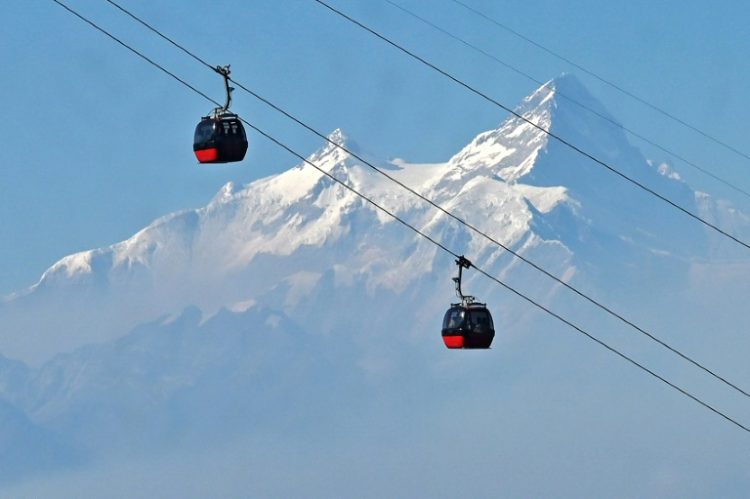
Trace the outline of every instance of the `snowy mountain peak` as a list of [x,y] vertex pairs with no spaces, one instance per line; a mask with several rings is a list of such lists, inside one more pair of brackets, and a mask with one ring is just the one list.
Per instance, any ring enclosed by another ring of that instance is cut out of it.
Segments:
[[[630,154],[633,149],[622,129],[606,109],[573,74],[564,74],[545,83],[524,99],[514,111],[498,128],[481,133],[450,160],[451,170],[445,177],[462,183],[476,175],[496,176],[512,184],[521,180],[545,186],[558,185],[568,185],[565,179],[557,176],[547,179],[543,173],[540,177],[538,156],[551,144],[562,146],[550,133],[575,145],[583,146],[589,152],[600,158],[608,160]],[[644,160],[635,161],[640,165]]]
[[282,173],[255,182],[248,185],[241,191],[233,192],[232,196],[241,197],[249,195],[249,191],[262,191],[264,197],[280,206],[286,207],[303,199],[317,195],[314,193],[335,183],[328,174],[345,182],[349,177],[349,171],[360,163],[341,147],[351,150],[355,147],[341,129],[336,129],[327,136],[327,141],[316,151],[294,167]]
[[342,163],[348,159],[350,155],[340,147],[336,146],[342,146],[347,149],[351,150],[348,142],[348,138],[339,127],[327,136],[327,142],[317,151],[308,158],[308,161],[318,166],[325,171],[329,171],[335,166]]
[[59,275],[65,278],[72,278],[79,275],[91,273],[92,269],[92,260],[95,254],[95,250],[88,250],[64,257],[49,268],[42,276],[40,283]]
[[570,73],[563,74],[543,84],[531,94],[523,99],[520,105],[516,108],[515,112],[535,122],[531,117],[551,113],[549,125],[554,125],[555,122],[569,118],[566,114],[560,115],[561,111],[571,111],[588,119],[598,120],[602,117],[614,121],[614,119],[599,100],[595,98],[577,77]]
[[555,92],[552,82],[548,82],[523,100],[515,112],[523,118],[513,115],[507,118],[498,128],[481,133],[470,143],[450,159],[451,170],[445,178],[455,181],[462,182],[477,175],[488,176],[495,176],[511,183],[515,182],[530,172],[540,151],[547,145],[548,137],[540,128],[549,129],[552,122]]
[[550,80],[538,88],[531,94],[523,98],[521,102],[513,111],[525,117],[529,114],[541,114],[548,110],[555,96],[556,91],[555,84],[555,80]]
[[347,141],[348,137],[341,128],[336,128],[326,137],[330,140],[340,145],[344,145]]
[[229,181],[221,188],[210,202],[209,205],[220,204],[225,203],[232,199],[234,195],[239,191],[236,185],[233,181]]

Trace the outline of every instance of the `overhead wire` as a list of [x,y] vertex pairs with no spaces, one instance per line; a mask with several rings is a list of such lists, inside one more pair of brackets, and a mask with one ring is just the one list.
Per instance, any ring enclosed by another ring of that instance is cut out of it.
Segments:
[[[556,89],[555,93],[570,102],[587,111],[636,138],[669,155],[729,188],[749,198],[750,192],[721,177],[678,153],[663,146],[651,139],[627,127],[608,116],[588,106]],[[545,85],[545,83],[526,72],[503,60],[491,53],[438,25],[415,12],[392,0],[382,0],[385,2],[441,33],[513,72],[539,85]]]
[[[646,330],[613,309],[575,287],[493,237],[397,179],[347,147],[334,141],[329,137],[271,101],[234,79],[228,78],[231,82],[263,103],[332,145],[348,154],[392,182],[470,230],[511,254],[533,268],[595,306],[684,360],[697,367],[717,380],[743,395],[750,398],[750,393],[736,384],[722,376],[695,359],[672,346],[652,333]],[[113,0],[105,0],[121,11],[209,69],[215,71],[214,67],[208,62],[139,17],[123,7]]]
[[[494,276],[480,267],[472,264],[481,274],[500,285],[533,306],[544,312],[618,356],[624,360],[658,380],[747,433],[750,433],[750,428],[732,417],[660,375],[634,359],[594,336],[587,331]],[[411,230],[416,234],[455,258],[462,256],[452,250],[360,192],[317,165],[272,135],[246,120],[241,120],[250,128],[317,170],[330,179],[340,185]],[[61,0],[51,0],[73,15],[105,35],[205,99],[220,107],[220,103],[148,57],[136,49],[122,41],[95,23],[71,8]]]
[[366,31],[429,68],[454,82],[479,97],[511,114],[554,139],[579,154],[585,157],[647,193],[655,197],[693,219],[723,236],[750,250],[750,244],[735,236],[690,210],[661,194],[637,180],[550,130],[534,122],[517,111],[446,71],[412,51],[322,0],[312,0],[337,15]]
[[747,153],[731,145],[704,131],[671,113],[624,88],[620,85],[599,75],[593,71],[532,39],[502,23],[460,0],[450,0],[454,3],[473,13],[491,23],[547,53],[585,73],[612,88],[655,111],[664,116],[697,133],[705,138],[746,159],[750,160],[750,154]]

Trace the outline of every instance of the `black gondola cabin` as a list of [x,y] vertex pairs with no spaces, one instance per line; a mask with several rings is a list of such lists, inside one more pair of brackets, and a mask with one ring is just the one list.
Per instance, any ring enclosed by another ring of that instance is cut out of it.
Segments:
[[202,118],[195,130],[193,149],[196,157],[200,163],[224,163],[241,161],[245,156],[248,146],[247,138],[242,123],[236,114],[226,113],[216,116],[207,116]]
[[442,330],[442,337],[446,347],[452,349],[486,349],[490,347],[495,335],[494,324],[490,313],[485,304],[473,302],[468,304],[454,303],[445,313]]

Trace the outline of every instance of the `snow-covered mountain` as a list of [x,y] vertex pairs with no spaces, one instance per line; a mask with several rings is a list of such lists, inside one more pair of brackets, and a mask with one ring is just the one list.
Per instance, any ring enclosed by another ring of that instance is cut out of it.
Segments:
[[[37,284],[0,305],[0,353],[36,364],[83,345],[121,337],[138,324],[194,306],[209,314],[250,303],[286,309],[296,320],[317,322],[323,330],[334,329],[357,317],[328,316],[325,304],[339,297],[358,296],[367,303],[377,294],[383,307],[399,307],[419,297],[418,330],[431,330],[437,304],[450,300],[451,259],[404,227],[305,163],[285,172],[241,187],[227,183],[207,206],[163,216],[127,240],[108,247],[67,256],[48,269]],[[525,254],[566,280],[586,266],[588,272],[579,278],[595,281],[600,274],[628,276],[633,265],[651,266],[649,260],[673,262],[705,253],[706,235],[700,227],[521,120],[511,117],[497,129],[482,133],[444,164],[412,164],[399,160],[381,165],[389,174],[505,244]],[[524,100],[517,111],[689,208],[697,210],[695,195],[678,177],[650,165],[619,129],[608,126],[557,95],[563,93],[605,115],[607,111],[569,74],[546,84]],[[541,291],[552,284],[527,271],[500,249],[414,197],[340,149],[326,143],[309,160],[419,228],[498,275],[518,275]],[[474,293],[487,298],[495,289],[486,282],[477,282]],[[342,132],[336,130],[329,139],[353,148]]]
[[[123,242],[65,257],[48,269],[36,285],[0,303],[0,417],[10,422],[0,429],[0,442],[32,442],[53,466],[59,453],[67,464],[114,448],[125,451],[187,440],[231,436],[233,429],[257,425],[285,432],[311,418],[334,426],[354,413],[398,410],[417,401],[428,405],[432,381],[464,390],[475,371],[463,365],[460,375],[447,376],[459,361],[426,361],[442,348],[437,334],[444,307],[453,300],[453,258],[304,162],[283,173],[240,186],[227,183],[205,207],[166,215]],[[636,300],[658,303],[665,290],[681,291],[689,280],[713,275],[708,257],[717,247],[715,235],[520,119],[511,117],[496,129],[483,132],[443,164],[375,161],[387,173],[561,278],[601,297],[636,289]],[[647,160],[620,130],[581,110],[561,93],[608,117],[607,110],[568,74],[542,86],[520,104],[517,112],[684,206],[747,234],[750,219],[727,204],[691,190],[670,167]],[[327,143],[308,160],[453,250],[545,304],[571,304],[573,299],[558,286],[487,240],[404,191],[343,150]],[[496,317],[498,351],[545,321],[502,289],[469,269],[463,289],[487,302]],[[406,393],[373,408],[368,379],[398,378]],[[359,148],[336,129],[329,140],[358,152]],[[411,391],[405,373],[429,372]],[[334,418],[329,409],[343,402],[348,406]],[[551,366],[561,352],[544,351]]]

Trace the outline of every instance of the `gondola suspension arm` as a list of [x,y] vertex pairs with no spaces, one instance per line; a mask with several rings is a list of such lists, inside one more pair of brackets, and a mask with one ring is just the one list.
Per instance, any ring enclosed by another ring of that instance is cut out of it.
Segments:
[[229,86],[230,65],[222,66],[217,65],[214,70],[224,78],[224,81],[226,93],[226,100],[224,106],[215,108],[213,112],[215,116],[219,116],[225,113],[227,113],[232,101],[231,92],[235,89]]
[[466,306],[474,302],[475,298],[469,295],[463,295],[461,286],[462,278],[462,272],[463,268],[470,268],[472,265],[472,263],[462,255],[454,262],[458,265],[458,277],[454,277],[453,280],[455,282],[457,295],[461,300],[462,305]]

